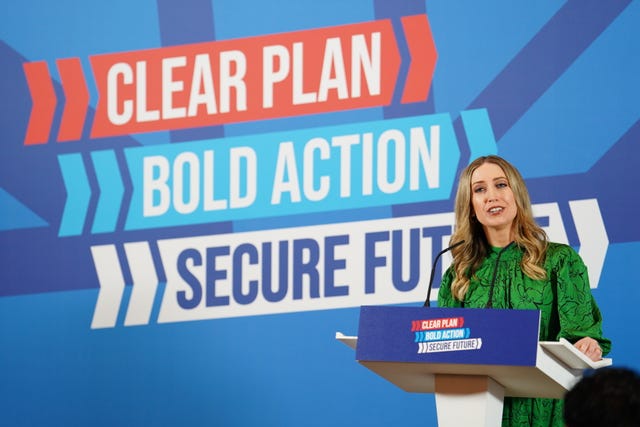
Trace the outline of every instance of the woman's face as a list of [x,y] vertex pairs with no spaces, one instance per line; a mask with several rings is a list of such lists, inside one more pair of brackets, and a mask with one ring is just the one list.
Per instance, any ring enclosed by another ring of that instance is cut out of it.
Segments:
[[473,211],[478,220],[482,225],[491,242],[490,234],[494,232],[510,232],[512,225],[517,213],[517,207],[513,193],[506,176],[501,167],[493,163],[484,163],[473,172],[471,179],[471,195]]

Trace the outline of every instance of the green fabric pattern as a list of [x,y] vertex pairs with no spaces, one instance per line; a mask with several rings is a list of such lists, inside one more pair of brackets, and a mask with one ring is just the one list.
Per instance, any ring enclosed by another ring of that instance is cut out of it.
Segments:
[[[438,296],[438,306],[443,307],[458,307],[483,308],[487,306],[494,273],[496,274],[491,307],[505,309],[536,309],[541,311],[540,341],[556,341],[563,337],[573,343],[586,336],[592,337],[598,341],[605,356],[611,350],[611,342],[602,336],[602,316],[590,290],[586,266],[574,249],[567,245],[550,242],[544,265],[548,277],[543,280],[535,280],[526,276],[520,267],[523,251],[515,243],[505,248],[492,248],[488,256],[472,277],[464,303],[455,299],[450,288],[454,273],[451,266],[444,274]],[[563,401],[558,399],[524,398],[506,397],[504,403],[502,426],[506,427],[541,426],[563,427]]]

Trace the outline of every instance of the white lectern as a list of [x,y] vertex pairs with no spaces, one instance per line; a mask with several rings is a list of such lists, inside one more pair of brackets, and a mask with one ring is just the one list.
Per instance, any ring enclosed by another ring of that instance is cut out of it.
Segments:
[[558,342],[539,342],[539,311],[527,310],[470,309],[374,306],[365,306],[361,308],[358,336],[346,336],[337,332],[336,338],[355,349],[358,362],[407,392],[424,393],[435,393],[438,421],[440,427],[477,426],[500,426],[504,396],[563,398],[565,393],[581,378],[584,369],[611,365],[611,358],[593,363],[564,339]]

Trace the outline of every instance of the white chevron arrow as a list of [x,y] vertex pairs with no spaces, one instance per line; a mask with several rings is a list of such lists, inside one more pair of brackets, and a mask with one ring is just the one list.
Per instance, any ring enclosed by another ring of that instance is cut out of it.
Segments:
[[597,288],[600,278],[609,244],[608,237],[597,199],[590,199],[574,201],[570,201],[569,204],[580,243],[579,253],[588,267],[589,279],[591,288]]
[[[91,325],[91,329],[108,328],[116,326],[125,288],[125,281],[115,245],[91,246],[91,251],[100,287]],[[124,323],[125,326],[144,325],[149,323],[154,301],[158,286],[158,279],[148,242],[133,242],[124,244],[124,248],[133,282]]]
[[125,321],[125,326],[142,325],[148,324],[149,322],[158,285],[158,280],[151,253],[148,242],[136,242],[134,243],[126,243],[124,246],[133,282],[133,287],[127,310]]
[[115,245],[102,245],[100,246],[92,246],[91,251],[95,268],[97,273],[100,287],[92,321],[91,328],[94,329],[114,327],[116,324],[119,311],[124,290],[125,284]]

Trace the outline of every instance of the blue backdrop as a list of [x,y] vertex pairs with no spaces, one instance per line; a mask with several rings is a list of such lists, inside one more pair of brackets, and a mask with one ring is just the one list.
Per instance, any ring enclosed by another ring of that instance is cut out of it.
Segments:
[[[612,339],[614,364],[640,369],[638,342],[629,336],[640,319],[635,303],[640,296],[633,260],[640,255],[640,228],[636,224],[640,123],[639,3],[628,0],[547,2],[408,0],[301,1],[165,0],[94,2],[24,0],[4,2],[0,16],[0,392],[2,425],[185,425],[436,425],[434,396],[406,393],[359,365],[352,350],[335,340],[335,331],[356,335],[360,305],[423,303],[431,260],[451,235],[454,177],[476,155],[497,153],[517,165],[528,183],[537,218],[553,240],[570,243],[588,265],[592,289],[604,317],[605,335]],[[232,111],[224,115],[224,82],[236,81],[227,88]],[[205,98],[215,90],[218,111],[212,112]],[[274,90],[273,106],[266,104],[269,86]]]

